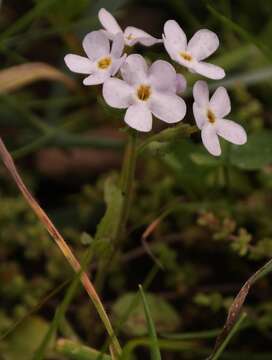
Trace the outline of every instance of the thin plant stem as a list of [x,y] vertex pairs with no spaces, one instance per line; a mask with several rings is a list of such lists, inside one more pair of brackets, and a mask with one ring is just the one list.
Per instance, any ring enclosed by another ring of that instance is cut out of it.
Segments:
[[122,241],[129,214],[129,210],[131,205],[134,179],[136,166],[137,152],[137,131],[131,130],[129,135],[129,139],[124,160],[123,168],[122,172],[121,181],[121,190],[124,197],[124,202],[118,229],[117,232],[114,243],[113,242],[114,247],[117,247],[118,243]]
[[64,239],[47,215],[34,198],[27,188],[18,172],[11,156],[0,137],[0,155],[4,164],[27,202],[51,236],[73,269],[77,273],[82,272],[80,279],[83,286],[88,294],[94,305],[108,333],[111,340],[110,347],[113,359],[117,359],[121,353],[121,348],[112,326],[109,318],[99,297],[93,284],[89,278],[86,272],[82,271],[81,265]]
[[210,356],[207,360],[215,360],[219,359],[219,358],[225,349],[228,344],[235,334],[239,331],[242,324],[245,319],[246,319],[247,315],[246,313],[242,313],[242,314],[239,319],[233,327],[229,334],[215,352],[215,353]]

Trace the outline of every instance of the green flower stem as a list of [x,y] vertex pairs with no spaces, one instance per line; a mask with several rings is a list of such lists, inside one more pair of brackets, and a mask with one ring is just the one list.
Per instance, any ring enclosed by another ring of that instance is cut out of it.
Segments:
[[181,124],[174,127],[168,128],[162,131],[147,138],[146,140],[141,143],[137,149],[137,153],[140,155],[152,142],[165,142],[172,141],[176,139],[178,140],[179,139],[183,137],[190,137],[192,133],[198,132],[198,128],[196,126],[192,126],[188,124]]
[[122,193],[124,197],[123,210],[122,208],[121,216],[119,221],[119,225],[114,243],[115,248],[122,240],[127,222],[129,214],[129,210],[131,205],[135,172],[137,156],[137,132],[133,130],[130,130],[128,143],[125,155],[121,177],[121,183],[120,185]]

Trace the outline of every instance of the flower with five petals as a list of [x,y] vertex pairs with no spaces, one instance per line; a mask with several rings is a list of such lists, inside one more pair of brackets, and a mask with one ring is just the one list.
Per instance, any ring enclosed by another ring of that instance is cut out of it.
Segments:
[[98,14],[99,19],[101,23],[105,30],[104,31],[108,38],[111,39],[118,33],[122,33],[125,41],[125,45],[130,46],[134,46],[137,42],[145,46],[151,46],[157,43],[161,43],[163,41],[150,35],[144,31],[135,27],[129,26],[123,32],[120,26],[114,17],[105,9],[101,8]]
[[141,55],[134,54],[128,56],[121,69],[123,80],[116,78],[111,78],[106,81],[103,86],[103,95],[106,103],[112,107],[122,109],[127,109],[124,121],[131,127],[139,131],[148,132],[152,129],[152,114],[159,119],[167,123],[175,123],[180,121],[184,118],[186,111],[186,106],[184,100],[180,97],[176,95],[177,87],[176,79],[177,75],[175,70],[172,65],[165,61],[159,60],[155,62],[148,68],[146,61]]
[[238,145],[242,145],[246,143],[247,139],[247,134],[242,126],[230,120],[224,119],[231,111],[231,106],[229,97],[226,89],[222,86],[216,89],[210,100],[209,97],[209,91],[207,83],[203,81],[197,81],[193,89],[194,102],[193,107],[193,112],[198,128],[201,129],[201,135],[203,143],[206,148],[212,155],[217,156],[221,155],[221,149],[219,141],[219,136],[232,143]]
[[112,45],[110,49],[110,41],[102,31],[93,31],[85,36],[83,43],[84,50],[88,57],[88,58],[73,54],[66,55],[64,59],[66,64],[71,71],[83,74],[88,74],[89,76],[84,79],[83,84],[86,85],[96,85],[104,83],[105,80],[116,74],[125,60],[126,54],[122,56],[124,45],[124,40],[122,34],[117,34],[114,36]]
[[171,59],[186,67],[191,71],[212,79],[220,79],[225,76],[225,72],[221,67],[202,61],[215,52],[219,45],[219,40],[216,34],[210,30],[204,29],[197,31],[187,44],[187,39],[185,33],[175,20],[168,20],[164,26],[164,33],[163,37],[164,45]]

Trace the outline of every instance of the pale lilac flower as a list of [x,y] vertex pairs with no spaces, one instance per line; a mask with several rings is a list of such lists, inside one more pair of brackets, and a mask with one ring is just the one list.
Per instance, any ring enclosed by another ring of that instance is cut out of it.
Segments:
[[219,136],[232,143],[238,145],[242,145],[246,143],[247,139],[247,134],[242,126],[230,120],[224,119],[231,111],[231,106],[229,97],[226,89],[222,86],[216,89],[210,100],[209,97],[209,91],[207,83],[203,81],[197,81],[193,89],[194,102],[193,107],[194,116],[198,127],[201,131],[201,135],[203,143],[206,148],[212,155],[217,156],[221,155],[221,149],[219,141]]
[[164,26],[164,33],[163,37],[164,45],[171,59],[188,68],[191,72],[195,72],[212,79],[220,79],[225,76],[225,72],[221,67],[208,63],[202,61],[215,52],[219,45],[219,40],[216,34],[210,30],[204,29],[197,31],[187,44],[187,39],[185,33],[175,20],[168,20]]
[[118,23],[114,17],[105,9],[101,8],[98,14],[99,19],[101,23],[105,30],[104,31],[108,38],[111,39],[118,33],[122,33],[124,37],[125,44],[129,46],[134,46],[137,42],[145,46],[151,46],[157,43],[161,43],[163,41],[160,39],[158,39],[150,35],[144,31],[135,27],[129,26],[123,31]]
[[187,82],[185,78],[182,74],[177,74],[176,77],[176,93],[179,95],[185,92],[187,86]]
[[124,47],[124,40],[122,35],[118,34],[114,36],[112,45],[110,49],[110,41],[102,31],[93,31],[85,36],[83,43],[83,47],[88,57],[84,57],[73,54],[69,54],[65,56],[64,60],[69,69],[73,72],[90,75],[84,79],[83,84],[86,85],[96,85],[104,83],[105,80],[116,74],[125,60],[126,55],[122,55]]
[[146,61],[140,54],[129,55],[121,69],[121,73],[124,80],[113,78],[109,79],[104,83],[103,90],[103,95],[107,104],[115,108],[122,109],[127,109],[124,121],[131,127],[139,131],[146,132],[152,130],[152,114],[159,119],[167,123],[175,123],[180,121],[184,118],[186,111],[186,106],[184,100],[180,97],[176,95],[177,86],[176,79],[177,74],[173,66],[165,61],[159,60],[155,62],[148,68]]

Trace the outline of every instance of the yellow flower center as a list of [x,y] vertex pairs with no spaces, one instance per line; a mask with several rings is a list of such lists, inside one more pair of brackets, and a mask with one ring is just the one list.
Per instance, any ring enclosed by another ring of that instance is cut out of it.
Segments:
[[98,61],[98,66],[99,68],[104,70],[105,69],[106,69],[111,65],[112,61],[110,57],[106,57],[101,59]]
[[130,33],[127,37],[127,40],[132,40],[136,38],[131,34]]
[[191,61],[192,60],[192,56],[188,53],[184,52],[180,52],[180,56],[185,60],[187,61]]
[[209,123],[214,124],[216,120],[216,117],[214,113],[209,109],[207,111],[207,116]]
[[151,94],[151,89],[149,85],[140,85],[137,90],[137,95],[139,99],[143,101],[147,101],[149,98]]

